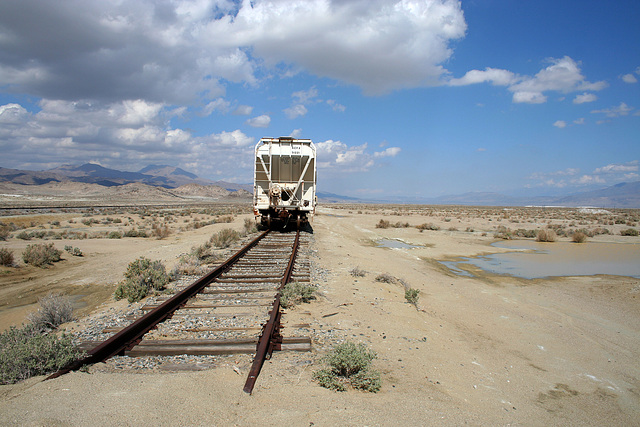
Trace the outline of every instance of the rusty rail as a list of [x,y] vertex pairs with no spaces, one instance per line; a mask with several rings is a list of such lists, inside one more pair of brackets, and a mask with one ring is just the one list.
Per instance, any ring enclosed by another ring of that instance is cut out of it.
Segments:
[[[280,292],[278,292],[275,297],[269,320],[264,326],[262,334],[259,339],[255,357],[243,390],[250,395],[266,358],[271,356],[273,350],[280,346],[282,339],[279,332],[281,315],[280,308]],[[281,291],[290,280],[292,275],[299,244],[300,231],[298,228],[293,245],[292,252],[286,269],[279,286],[278,290]]]
[[263,238],[269,233],[268,229],[215,269],[146,314],[90,351],[85,358],[72,362],[45,379],[52,379],[74,370],[78,369],[85,365],[92,364],[104,361],[115,355],[121,354],[130,349],[150,330],[160,323],[168,318],[191,298],[202,290],[241,258]]

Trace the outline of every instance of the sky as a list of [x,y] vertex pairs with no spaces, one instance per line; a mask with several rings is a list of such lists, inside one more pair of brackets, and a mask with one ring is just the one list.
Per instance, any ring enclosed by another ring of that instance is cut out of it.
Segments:
[[151,164],[176,166],[208,179],[242,183],[253,182],[253,149],[261,137],[292,136],[314,140],[318,158],[318,191],[368,199],[432,197],[470,192],[495,192],[514,195],[562,195],[639,180],[640,134],[640,2],[636,0],[273,0],[269,1],[193,0],[2,0],[0,6],[0,167],[43,171],[66,164],[94,163],[125,171],[137,171]]

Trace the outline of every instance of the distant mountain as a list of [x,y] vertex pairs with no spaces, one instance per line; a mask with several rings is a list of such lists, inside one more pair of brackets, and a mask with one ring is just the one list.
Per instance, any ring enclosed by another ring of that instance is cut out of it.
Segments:
[[192,173],[183,170],[177,167],[170,166],[166,165],[150,165],[138,171],[138,173],[150,175],[155,176],[174,177],[178,177],[187,178],[193,180],[199,180],[198,176]]
[[579,193],[556,199],[557,204],[564,206],[585,206],[619,208],[640,208],[640,180],[632,183],[623,182],[607,188],[587,192]]

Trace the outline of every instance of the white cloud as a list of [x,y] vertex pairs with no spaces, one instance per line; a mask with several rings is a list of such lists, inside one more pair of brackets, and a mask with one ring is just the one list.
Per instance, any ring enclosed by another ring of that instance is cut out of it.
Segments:
[[264,128],[268,127],[271,121],[271,119],[269,115],[261,115],[247,120],[246,123],[250,126],[258,128]]
[[328,105],[329,105],[332,107],[333,111],[339,112],[343,112],[347,109],[346,108],[345,106],[340,104],[336,101],[332,99],[330,99],[326,101]]
[[490,68],[488,66],[484,71],[478,70],[473,70],[469,71],[461,78],[448,80],[448,84],[451,86],[463,86],[473,84],[488,82],[497,86],[507,86],[514,83],[520,79],[513,73],[506,70]]
[[368,147],[367,143],[357,146],[350,146],[340,141],[329,140],[316,143],[318,162],[318,167],[322,169],[330,169],[334,173],[343,173],[364,172],[370,170],[375,164],[375,159],[382,157],[393,157],[401,150],[396,147],[392,147],[378,154],[371,154],[367,151]]
[[565,121],[559,120],[555,122],[554,122],[553,126],[560,128],[564,128],[568,125],[567,124]]
[[306,91],[299,91],[292,93],[292,97],[296,99],[296,104],[306,104],[313,101],[318,95],[318,90],[314,87],[313,87]]
[[587,90],[594,91],[601,90],[607,86],[606,82],[602,81],[594,83],[588,82],[582,74],[578,63],[568,56],[562,58],[554,59],[549,59],[551,65],[538,72],[535,76],[523,78],[519,83],[510,86],[508,89],[514,93],[513,98],[514,102],[527,102],[540,103],[544,97],[543,93],[549,91],[554,91],[564,93]]
[[614,174],[628,172],[635,172],[639,170],[638,160],[630,162],[623,164],[610,164],[603,167],[597,168],[594,170],[594,174]]
[[577,125],[580,125],[585,124],[585,119],[583,118],[579,118],[573,121],[573,123]]
[[246,105],[240,105],[234,110],[233,114],[236,115],[249,115],[253,112],[253,107]]
[[2,139],[4,159],[18,168],[42,165],[56,166],[65,163],[83,163],[90,159],[99,160],[104,166],[127,170],[138,170],[152,162],[161,163],[189,165],[191,171],[199,175],[213,173],[228,177],[238,176],[238,169],[242,170],[243,180],[250,179],[251,163],[251,147],[255,139],[238,130],[226,131],[196,137],[187,130],[167,127],[166,115],[172,111],[162,104],[135,101],[103,104],[84,101],[60,101],[42,100],[39,104],[40,111],[32,114],[19,104],[0,105],[0,135]]
[[289,136],[295,138],[301,138],[302,134],[302,129],[294,129]]
[[286,116],[290,119],[294,119],[298,117],[306,115],[308,111],[306,107],[304,105],[298,104],[283,110]]
[[209,102],[202,110],[202,115],[207,116],[211,115],[214,111],[218,111],[222,113],[226,113],[229,109],[230,103],[222,98],[218,98],[213,101]]
[[622,76],[621,78],[623,81],[623,82],[631,84],[636,83],[637,83],[637,81],[636,77],[632,74],[629,73]]
[[616,117],[629,115],[628,114],[634,109],[623,102],[618,106],[607,109],[595,110],[591,111],[591,113],[596,114],[604,114],[608,117],[614,118]]
[[[491,68],[483,70],[470,70],[463,77],[450,79],[447,84],[451,86],[461,86],[488,82],[495,86],[507,86],[509,91],[513,93],[513,103],[527,103],[536,104],[545,103],[549,98],[543,93],[553,91],[563,93],[579,91],[597,91],[606,87],[607,83],[603,81],[594,83],[588,82],[582,74],[578,63],[568,56],[562,58],[548,59],[551,65],[541,70],[534,76],[521,76],[507,70]],[[576,97],[575,103],[589,102],[595,99],[594,95],[585,93]]]
[[596,100],[597,100],[597,96],[593,94],[589,93],[584,93],[576,96],[573,101],[574,104],[580,104],[592,102]]
[[388,157],[394,157],[398,154],[400,153],[401,149],[400,147],[389,147],[387,148],[381,152],[374,152],[374,156],[375,158]]

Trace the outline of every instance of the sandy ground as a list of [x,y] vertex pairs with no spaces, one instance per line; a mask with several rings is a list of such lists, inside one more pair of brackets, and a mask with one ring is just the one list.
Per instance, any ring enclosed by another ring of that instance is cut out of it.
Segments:
[[[319,339],[312,354],[277,353],[265,366],[251,397],[242,391],[248,367],[246,358],[229,359],[214,369],[196,372],[108,373],[92,368],[89,373],[76,372],[44,383],[41,376],[15,385],[0,386],[0,425],[246,425],[259,422],[268,425],[541,425],[640,425],[640,335],[640,280],[626,277],[596,276],[530,280],[485,274],[475,270],[476,277],[458,277],[433,260],[500,251],[487,245],[494,239],[479,232],[443,231],[419,233],[414,227],[381,229],[374,227],[381,217],[325,207],[313,222],[317,266],[325,271],[316,302],[287,311],[286,322],[309,321],[320,338],[328,332],[366,344],[379,354],[374,366],[382,372],[383,388],[378,394],[350,391],[339,393],[321,388],[310,379],[313,371],[321,366],[319,359],[329,343]],[[99,256],[100,250],[112,255],[101,240],[95,250],[96,274],[91,283],[104,285],[118,280],[132,257],[157,254],[168,261],[210,235],[212,229],[188,232],[162,242],[162,251],[150,240],[133,247],[121,259]],[[402,285],[376,282],[375,277],[385,272],[421,291],[417,308],[405,301]],[[372,242],[384,236],[423,246],[411,250],[378,248]],[[354,277],[349,273],[355,266],[368,272],[365,277]],[[398,218],[416,225],[425,222],[423,218]],[[483,224],[468,222],[479,230]],[[51,268],[53,275],[63,268]]]

